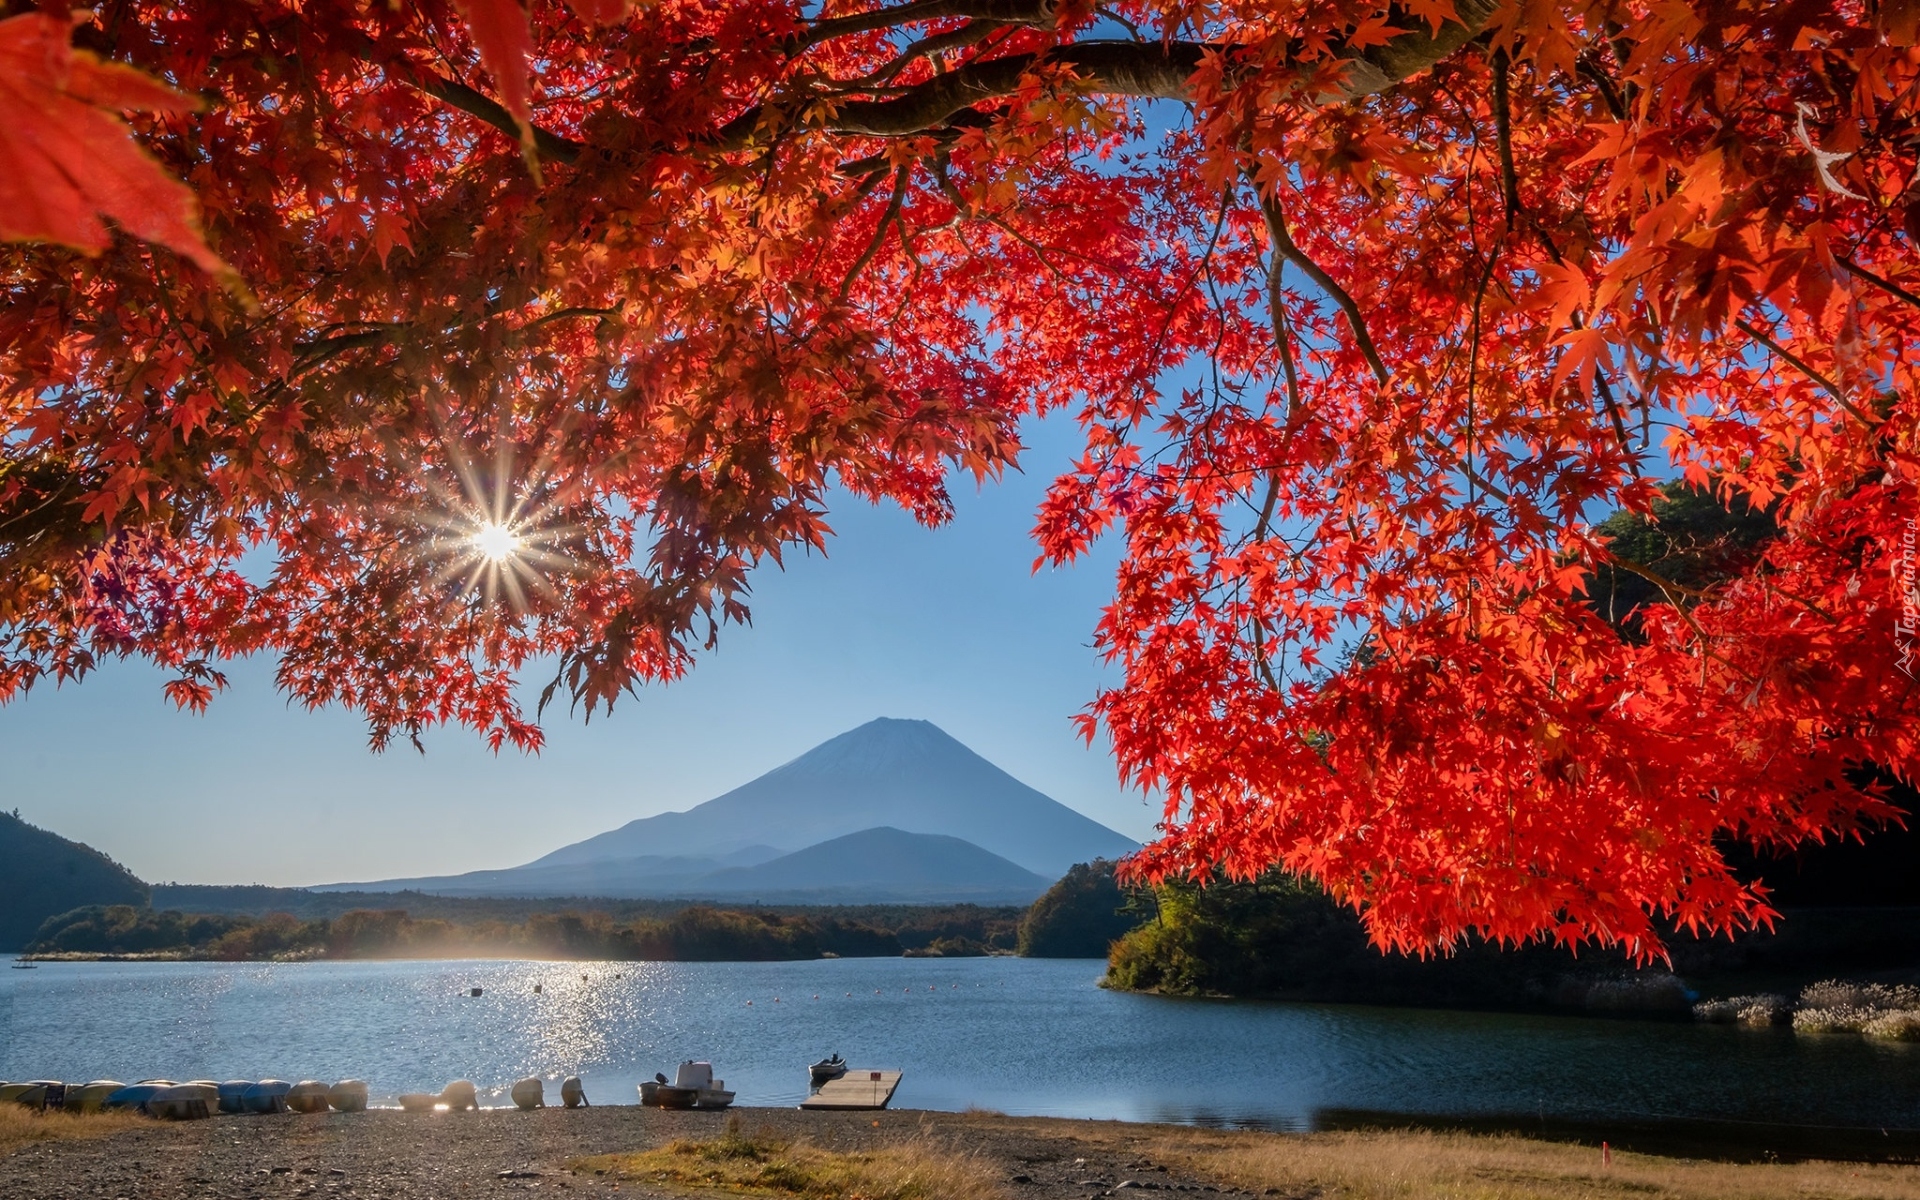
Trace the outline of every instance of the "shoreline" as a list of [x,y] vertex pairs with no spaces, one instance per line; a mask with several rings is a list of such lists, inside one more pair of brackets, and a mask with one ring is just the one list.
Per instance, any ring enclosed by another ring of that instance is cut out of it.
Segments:
[[444,1197],[522,1197],[537,1189],[575,1194],[675,1197],[716,1193],[658,1184],[646,1178],[605,1178],[577,1165],[587,1157],[660,1148],[680,1139],[711,1142],[734,1126],[752,1136],[801,1141],[833,1153],[856,1154],[909,1143],[959,1157],[980,1200],[1092,1200],[1146,1190],[1196,1193],[1194,1200],[1265,1200],[1269,1197],[1428,1195],[1525,1197],[1738,1196],[1920,1197],[1920,1165],[1771,1158],[1756,1148],[1734,1160],[1715,1160],[1679,1147],[1665,1153],[1639,1151],[1628,1129],[1606,1151],[1564,1129],[1539,1138],[1504,1129],[1368,1128],[1297,1134],[1129,1122],[926,1111],[816,1112],[766,1107],[707,1112],[610,1107],[417,1114],[386,1110],[349,1114],[219,1117],[184,1123],[142,1121],[89,1139],[33,1143],[0,1157],[0,1197],[140,1196],[145,1200],[243,1200],[287,1196],[335,1196],[369,1200],[440,1200]]

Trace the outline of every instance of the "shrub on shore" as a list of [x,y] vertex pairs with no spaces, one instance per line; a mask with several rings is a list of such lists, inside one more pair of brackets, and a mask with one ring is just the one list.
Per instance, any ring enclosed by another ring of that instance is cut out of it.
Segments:
[[721,1138],[705,1141],[678,1139],[658,1149],[634,1153],[603,1155],[573,1161],[569,1166],[574,1172],[614,1177],[653,1187],[711,1190],[725,1193],[827,1200],[1001,1200],[1005,1195],[992,1181],[992,1168],[974,1156],[939,1146],[924,1138],[852,1152],[825,1149],[801,1140],[778,1137],[764,1131],[744,1132],[739,1115],[734,1115]]
[[1854,1033],[1885,1040],[1920,1041],[1920,989],[1910,985],[1826,980],[1804,987],[1795,1000],[1773,993],[1712,999],[1695,1004],[1693,1010],[1697,1020],[1758,1026],[1790,1025],[1797,1034]]
[[104,1137],[141,1123],[143,1118],[122,1112],[69,1113],[59,1110],[44,1112],[9,1103],[0,1103],[0,1158],[34,1142]]
[[1768,1026],[1791,1023],[1794,1011],[1794,1003],[1789,997],[1775,993],[1754,994],[1699,1001],[1692,1008],[1697,1019],[1710,1023],[1739,1024],[1750,1026]]

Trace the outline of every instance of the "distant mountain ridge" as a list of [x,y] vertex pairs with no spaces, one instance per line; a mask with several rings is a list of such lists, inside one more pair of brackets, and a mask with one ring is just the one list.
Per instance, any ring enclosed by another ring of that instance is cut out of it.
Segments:
[[417,891],[453,896],[757,897],[772,902],[856,903],[906,900],[1005,903],[1030,901],[1075,863],[1122,857],[1138,845],[1015,779],[927,721],[880,718],[832,739],[754,780],[689,810],[651,816],[549,853],[520,867],[445,876],[322,885],[314,890]]

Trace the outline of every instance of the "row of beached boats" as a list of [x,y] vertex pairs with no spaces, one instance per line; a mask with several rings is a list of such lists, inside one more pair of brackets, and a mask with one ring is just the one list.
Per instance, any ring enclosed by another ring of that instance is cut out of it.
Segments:
[[[47,1080],[0,1084],[0,1103],[13,1103],[35,1109],[80,1112],[129,1111],[172,1120],[194,1120],[224,1114],[360,1112],[368,1108],[369,1084],[360,1080],[345,1080],[330,1084],[319,1081],[175,1081],[153,1079],[131,1084],[103,1079],[80,1085]],[[438,1093],[405,1093],[396,1098],[403,1111],[467,1111],[479,1108],[477,1089],[471,1081],[455,1080]],[[516,1107],[529,1111],[545,1105],[544,1084],[539,1078],[525,1078],[512,1085],[509,1093]],[[588,1106],[580,1078],[571,1076],[562,1083],[561,1098],[567,1108]]]
[[[131,1084],[103,1079],[80,1085],[47,1080],[0,1084],[0,1103],[11,1102],[33,1108],[88,1112],[112,1110],[134,1111],[165,1119],[186,1120],[229,1114],[360,1112],[368,1108],[368,1084],[362,1080],[288,1082],[280,1080],[188,1081],[150,1079]],[[663,1073],[638,1087],[641,1105],[674,1109],[725,1109],[736,1096],[713,1073],[711,1061],[682,1061],[671,1083]],[[437,1093],[403,1093],[396,1098],[400,1109],[407,1112],[470,1111],[479,1108],[478,1090],[470,1080],[455,1080]],[[508,1091],[515,1106],[525,1111],[545,1106],[544,1081],[531,1076],[515,1082]],[[808,1067],[811,1092],[847,1074],[847,1063],[837,1054]],[[576,1076],[563,1080],[560,1099],[567,1109],[588,1106],[581,1080]]]
[[312,1080],[293,1082],[274,1080],[216,1082],[209,1080],[182,1082],[153,1078],[130,1084],[106,1079],[79,1084],[43,1080],[0,1085],[0,1103],[9,1102],[36,1109],[52,1109],[76,1112],[131,1111],[168,1119],[199,1119],[219,1113],[358,1112],[368,1108],[368,1086],[364,1081],[346,1080],[331,1084]]

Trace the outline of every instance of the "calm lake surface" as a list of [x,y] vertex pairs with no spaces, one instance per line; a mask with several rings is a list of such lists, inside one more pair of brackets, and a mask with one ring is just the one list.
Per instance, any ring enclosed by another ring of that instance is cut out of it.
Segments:
[[468,1077],[496,1104],[516,1077],[581,1075],[594,1103],[635,1103],[637,1083],[688,1058],[710,1058],[744,1105],[794,1105],[805,1095],[805,1063],[839,1050],[856,1066],[904,1070],[895,1107],[957,1110],[974,1106],[1021,1114],[1312,1128],[1319,1113],[1340,1108],[1431,1115],[1520,1114],[1581,1118],[1687,1117],[1860,1126],[1920,1127],[1920,1046],[1677,1023],[1320,1005],[1172,1000],[1102,991],[1098,961],[997,959],[854,959],[783,963],[332,962],[292,964],[43,964],[35,971],[0,970],[0,1078],[366,1078],[376,1101]]

